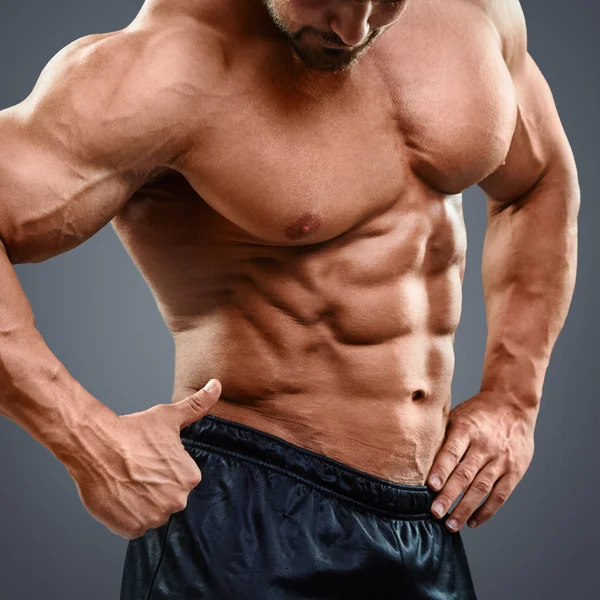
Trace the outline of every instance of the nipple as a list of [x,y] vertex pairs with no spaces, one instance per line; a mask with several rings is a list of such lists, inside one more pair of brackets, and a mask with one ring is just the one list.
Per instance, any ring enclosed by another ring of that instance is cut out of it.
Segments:
[[302,238],[313,231],[318,230],[321,225],[320,219],[313,213],[305,213],[287,228],[285,232],[286,237],[293,240]]

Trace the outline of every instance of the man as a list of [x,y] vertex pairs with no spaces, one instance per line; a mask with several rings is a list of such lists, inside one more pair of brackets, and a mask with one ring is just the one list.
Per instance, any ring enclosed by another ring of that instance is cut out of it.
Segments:
[[[530,465],[543,383],[551,352],[566,317],[575,281],[579,190],[574,160],[546,82],[527,52],[525,21],[517,0],[355,0],[149,0],[125,30],[78,39],[51,60],[27,100],[0,113],[0,303],[2,414],[27,430],[66,466],[88,511],[112,531],[130,540],[123,575],[121,599],[208,598],[264,599],[363,598],[366,594],[407,598],[476,598],[459,529],[486,523],[508,498]],[[133,415],[117,416],[75,381],[43,342],[11,264],[40,261],[77,246],[110,221],[146,279],[175,341],[176,367],[173,401]],[[460,317],[466,241],[460,193],[476,183],[486,192],[489,210],[482,270],[489,334],[480,393],[450,411],[454,336]]]

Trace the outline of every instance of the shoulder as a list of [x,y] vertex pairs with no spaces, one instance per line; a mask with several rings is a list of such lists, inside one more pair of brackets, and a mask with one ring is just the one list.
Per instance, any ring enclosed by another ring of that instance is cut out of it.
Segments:
[[66,88],[80,87],[85,93],[88,103],[101,105],[108,99],[119,100],[119,93],[135,92],[134,97],[153,96],[166,90],[178,91],[183,94],[202,87],[208,77],[218,72],[223,66],[224,61],[218,37],[208,28],[189,20],[174,20],[161,25],[151,22],[135,22],[125,29],[108,33],[87,35],[69,44],[52,57],[42,72],[29,99],[38,101],[41,96]]
[[171,19],[159,24],[151,18],[134,22],[125,29],[108,33],[89,35],[76,40],[58,52],[46,65],[29,96],[14,109],[15,113],[36,132],[70,147],[74,153],[106,154],[106,147],[119,147],[125,144],[133,149],[140,145],[156,148],[161,161],[184,150],[193,133],[195,120],[202,118],[202,94],[208,94],[225,66],[218,36],[205,26],[190,19]]
[[474,4],[478,6],[484,13],[487,19],[497,34],[505,61],[511,72],[518,70],[523,66],[527,55],[527,32],[525,16],[519,0],[469,0]]

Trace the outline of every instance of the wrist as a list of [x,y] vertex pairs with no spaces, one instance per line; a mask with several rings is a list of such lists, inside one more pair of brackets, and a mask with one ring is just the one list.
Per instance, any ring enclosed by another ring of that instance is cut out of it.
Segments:
[[501,405],[508,409],[512,414],[535,424],[540,408],[540,398],[534,395],[523,395],[518,391],[512,388],[487,386],[483,383],[478,396],[489,399],[490,402],[497,406]]
[[529,413],[533,412],[537,414],[540,406],[544,379],[548,361],[542,360],[537,360],[531,357],[503,356],[498,352],[494,353],[488,352],[485,359],[480,392],[489,392],[503,395],[508,403]]
[[49,350],[36,329],[19,331],[19,335],[7,336],[0,348],[0,414],[21,427],[46,448],[69,469],[79,464],[92,461],[96,448],[106,445],[107,435],[118,419],[116,414],[86,391],[70,374],[66,368]]
[[56,418],[48,420],[48,427],[42,434],[43,438],[42,442],[56,457],[72,475],[87,470],[93,465],[115,426],[118,416],[114,412],[91,395],[79,384],[75,381],[75,388],[69,398],[69,402],[56,407]]

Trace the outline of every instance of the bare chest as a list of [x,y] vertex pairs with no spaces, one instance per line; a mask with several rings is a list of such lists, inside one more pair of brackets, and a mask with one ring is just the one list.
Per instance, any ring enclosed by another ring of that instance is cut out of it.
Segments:
[[245,235],[273,244],[301,244],[328,240],[391,208],[406,198],[425,203],[457,193],[479,182],[501,166],[508,151],[514,127],[516,108],[512,83],[495,38],[481,30],[466,42],[459,31],[431,46],[435,35],[429,30],[427,41],[420,40],[418,28],[413,27],[410,38],[400,43],[387,30],[353,72],[335,77],[317,75],[303,80],[258,62],[207,100],[206,124],[193,151],[186,158],[180,170],[199,196]]
[[353,69],[335,75],[291,68],[270,48],[249,49],[247,58],[233,63],[226,78],[206,91],[200,102],[202,115],[193,147],[177,167],[188,183],[174,186],[172,176],[147,186],[137,199],[136,210],[124,211],[119,220],[132,233],[164,216],[165,200],[176,199],[168,205],[169,217],[179,231],[190,225],[228,241],[253,242],[276,245],[303,245],[327,241],[349,231],[376,229],[377,217],[395,215],[401,225],[402,215],[415,209],[424,215],[437,213],[441,201],[476,184],[501,166],[509,149],[516,118],[516,103],[513,85],[494,32],[485,22],[458,19],[451,23],[424,14],[386,31]]

